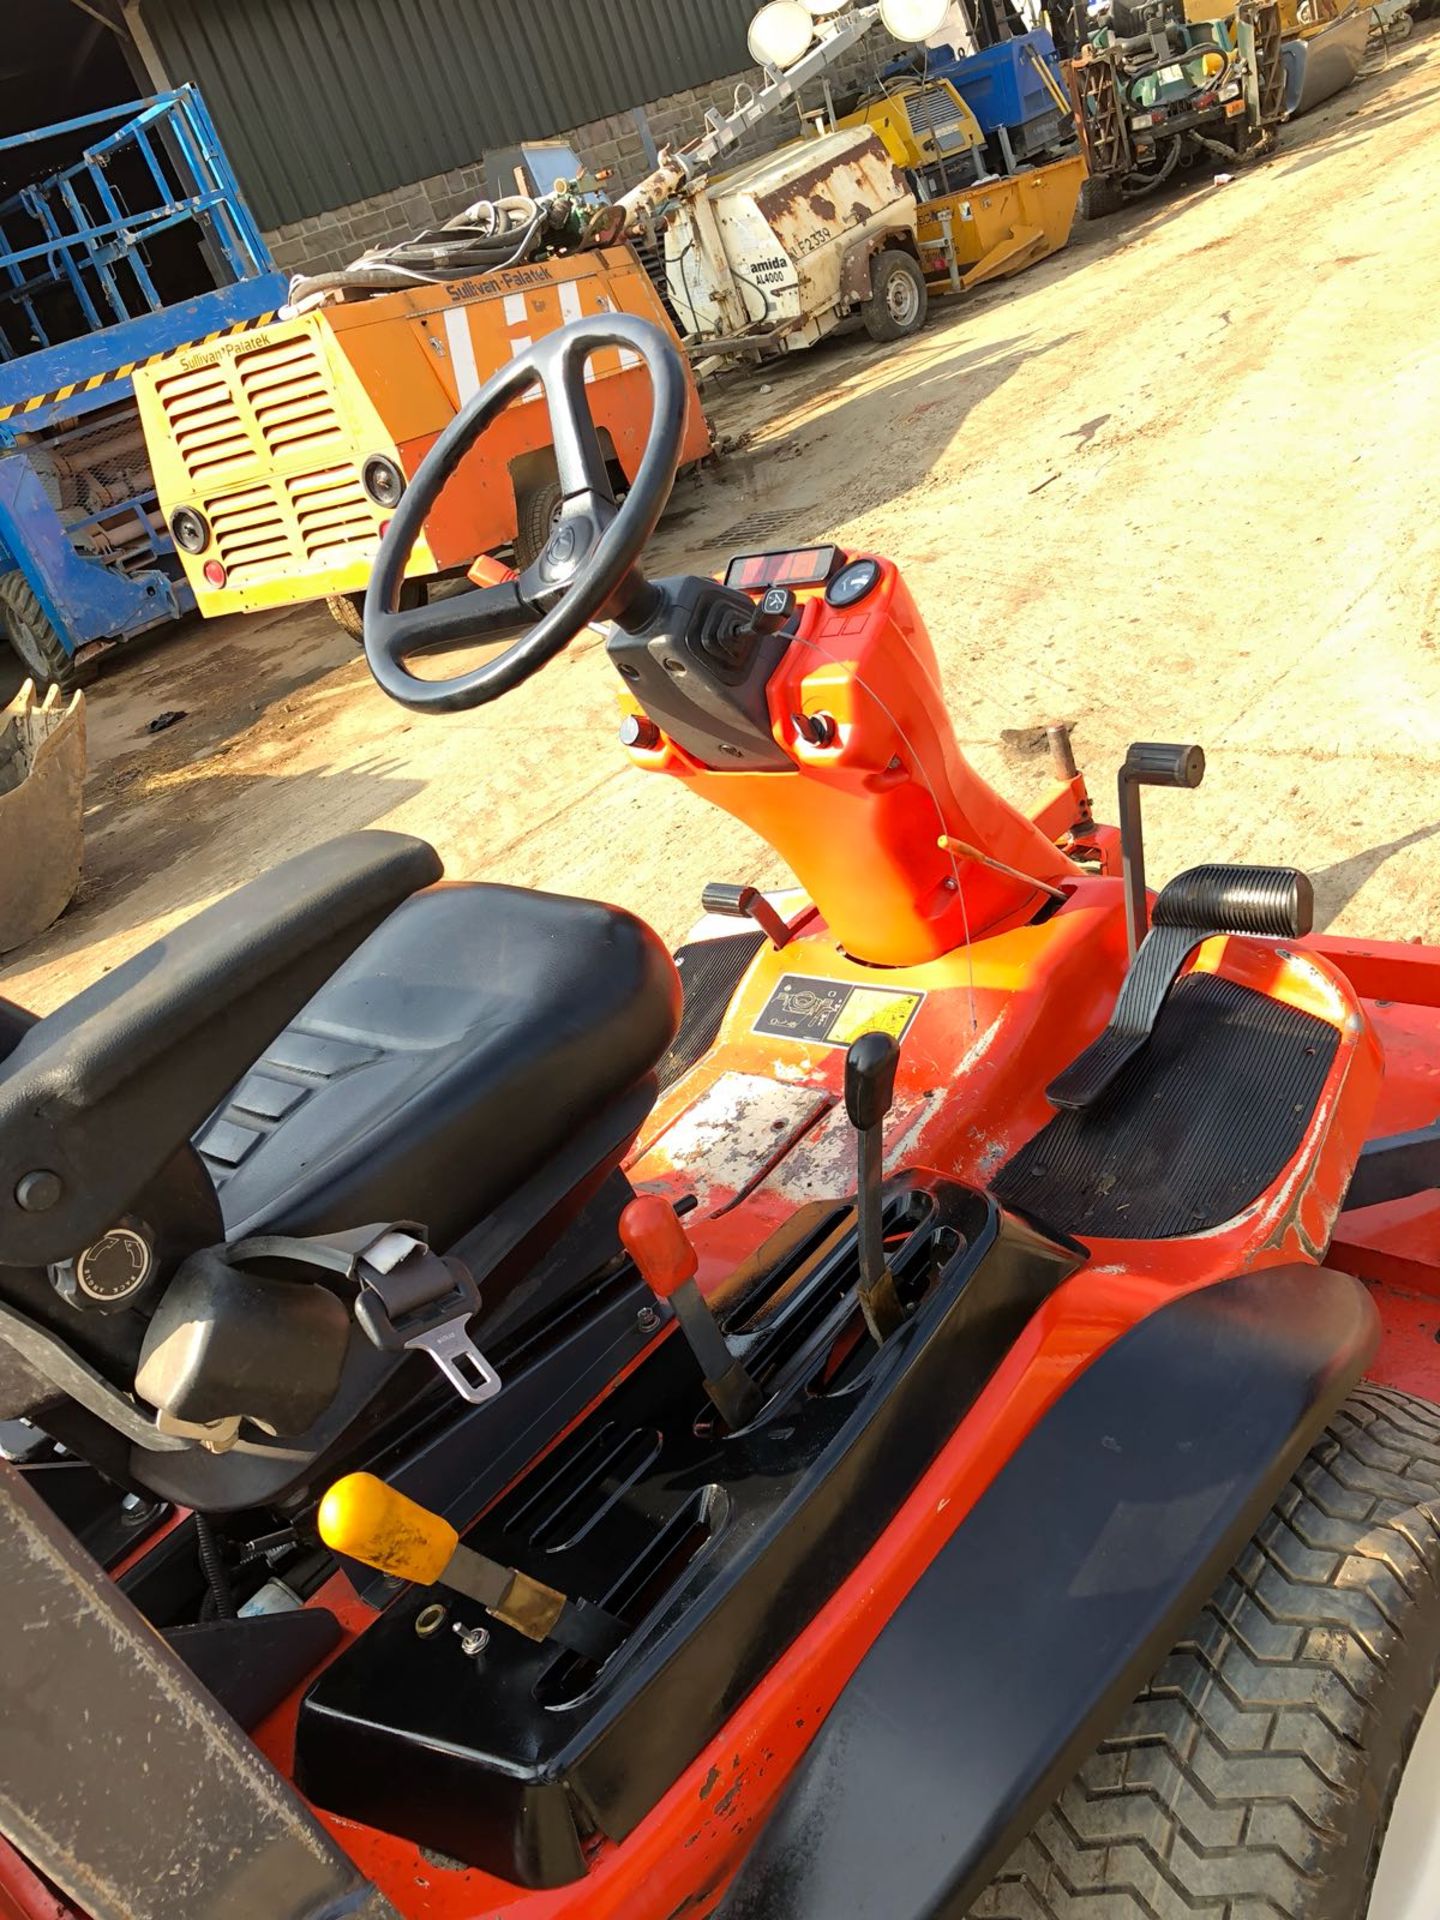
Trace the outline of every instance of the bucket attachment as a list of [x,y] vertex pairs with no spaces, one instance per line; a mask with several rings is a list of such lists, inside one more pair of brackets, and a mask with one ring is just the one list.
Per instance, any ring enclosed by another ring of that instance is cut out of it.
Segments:
[[29,942],[55,922],[72,899],[80,879],[83,849],[83,800],[87,761],[84,698],[78,691],[62,706],[58,689],[52,687],[38,704],[34,682],[28,679],[0,717],[0,842],[7,850],[0,872],[0,952],[9,952]]

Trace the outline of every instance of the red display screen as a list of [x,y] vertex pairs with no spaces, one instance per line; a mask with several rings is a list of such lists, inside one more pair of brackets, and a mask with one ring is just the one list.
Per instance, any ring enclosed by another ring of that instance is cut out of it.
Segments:
[[725,585],[748,592],[762,591],[777,586],[792,588],[825,584],[843,564],[844,556],[836,546],[826,545],[802,549],[738,556],[729,563],[725,577]]

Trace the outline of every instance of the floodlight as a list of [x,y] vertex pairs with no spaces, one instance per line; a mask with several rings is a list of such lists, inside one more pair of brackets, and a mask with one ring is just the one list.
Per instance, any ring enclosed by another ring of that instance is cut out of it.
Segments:
[[887,31],[897,40],[918,43],[925,42],[940,32],[950,14],[949,0],[880,0],[881,20]]
[[772,0],[756,14],[750,25],[748,43],[751,57],[757,64],[782,71],[796,64],[808,50],[814,38],[814,21],[809,7],[798,0]]

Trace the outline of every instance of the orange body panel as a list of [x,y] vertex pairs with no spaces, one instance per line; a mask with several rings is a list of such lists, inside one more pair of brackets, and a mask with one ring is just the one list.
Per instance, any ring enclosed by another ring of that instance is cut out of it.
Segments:
[[[917,965],[1034,913],[1044,897],[1034,885],[940,849],[941,836],[950,835],[1033,879],[1056,883],[1078,872],[1048,836],[975,775],[954,741],[929,635],[895,566],[885,561],[876,588],[855,609],[833,609],[818,592],[806,596],[797,638],[769,684],[773,736],[793,761],[794,772],[730,772],[702,766],[666,738],[652,750],[630,749],[636,764],[671,773],[752,828],[783,857],[847,953],[874,966]],[[817,746],[800,731],[795,716],[824,716],[833,724],[833,741]]]
[[[441,431],[487,380],[528,344],[583,316],[619,309],[650,320],[676,336],[648,274],[627,245],[448,284],[395,293],[325,310],[338,345],[375,403],[407,474],[412,477]],[[510,408],[461,466],[427,522],[427,540],[437,568],[446,570],[512,541],[516,531],[516,469],[529,456],[544,456],[552,444],[548,413],[539,397]],[[649,435],[649,379],[636,356],[606,351],[594,359],[588,395],[597,427],[629,480],[634,480]],[[693,380],[680,464],[687,467],[708,455],[711,436]]]
[[[1092,1261],[1048,1300],[883,1536],[738,1712],[623,1845],[597,1844],[584,1882],[546,1893],[523,1893],[476,1870],[439,1867],[415,1846],[329,1814],[321,1817],[402,1911],[416,1920],[659,1920],[711,1911],[821,1719],[896,1606],[1032,1427],[1086,1366],[1141,1319],[1179,1294],[1247,1269],[1312,1257],[1327,1236],[1378,1093],[1379,1049],[1342,974],[1302,950],[1287,958],[1247,941],[1214,939],[1195,962],[1299,1005],[1336,1025],[1342,1040],[1304,1144],[1272,1192],[1239,1219],[1199,1239],[1145,1243],[1094,1242]],[[964,955],[885,975],[886,985],[927,993],[907,1036],[887,1159],[980,1181],[1047,1117],[1042,1078],[1103,1022],[1124,964],[1123,913],[1118,880],[1085,881],[1065,908],[1041,925],[1002,933],[976,947],[973,995]],[[789,1190],[773,1171],[740,1196],[667,1157],[666,1142],[725,1077],[770,1073],[788,1085],[811,1084],[838,1108],[843,1051],[756,1036],[753,1024],[781,973],[830,969],[839,980],[870,979],[818,925],[783,950],[759,953],[714,1051],[670,1091],[628,1167],[635,1183],[675,1198],[696,1193],[701,1203],[686,1217],[703,1289],[711,1293],[801,1200],[803,1176]],[[261,1745],[284,1768],[292,1756],[297,1698],[262,1729]],[[337,1578],[317,1598],[358,1632],[370,1617]],[[927,1100],[948,1062],[944,1101]]]
[[[762,945],[731,1003],[714,1046],[657,1104],[625,1166],[635,1188],[681,1203],[701,1291],[720,1298],[734,1270],[809,1201],[848,1203],[855,1189],[855,1143],[843,1113],[844,1039],[777,1030],[774,1013],[808,985],[849,995],[905,1038],[883,1153],[888,1169],[925,1169],[980,1186],[1052,1117],[1043,1088],[1109,1020],[1127,965],[1123,897],[1110,830],[1092,828],[1082,781],[1059,782],[1032,822],[990,793],[961,758],[946,724],[931,647],[902,583],[887,568],[882,591],[848,614],[811,597],[795,644],[771,684],[772,723],[795,771],[732,775],[700,767],[668,741],[636,760],[681,778],[770,836],[826,908],[801,913],[785,946]],[[1046,1300],[880,1538],[717,1735],[623,1843],[595,1840],[581,1882],[548,1892],[523,1892],[477,1870],[447,1866],[411,1843],[323,1812],[319,1816],[408,1920],[700,1920],[713,1910],[822,1719],[897,1606],[1038,1421],[1087,1366],[1145,1317],[1182,1294],[1252,1269],[1326,1259],[1381,1280],[1429,1294],[1388,1313],[1378,1377],[1437,1395],[1434,1324],[1440,1317],[1440,1200],[1339,1217],[1356,1158],[1368,1136],[1431,1122],[1440,1104],[1440,957],[1320,939],[1278,944],[1216,935],[1189,962],[1304,1010],[1336,1030],[1336,1052],[1301,1144],[1272,1186],[1233,1220],[1183,1239],[1089,1241],[1087,1262]],[[309,1603],[336,1613],[349,1641],[374,1619],[338,1573]],[[292,1764],[299,1691],[258,1730],[258,1744],[286,1772]],[[947,831],[1019,870],[1019,879],[962,859],[951,891],[934,811]],[[793,713],[828,713],[838,726],[834,747],[816,749],[793,727]],[[0,1847],[0,1895],[31,1920],[54,1914],[22,1898]],[[1052,905],[1025,875],[1056,882],[1065,897]],[[1102,871],[1071,864],[1062,845]]]

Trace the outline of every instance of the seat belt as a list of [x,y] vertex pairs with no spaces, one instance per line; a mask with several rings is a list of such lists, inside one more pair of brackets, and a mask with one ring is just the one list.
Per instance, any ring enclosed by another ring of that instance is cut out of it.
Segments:
[[366,1226],[328,1237],[255,1236],[220,1250],[229,1265],[272,1259],[316,1269],[346,1280],[357,1288],[353,1309],[358,1324],[375,1347],[388,1351],[418,1350],[426,1352],[457,1395],[471,1405],[483,1404],[501,1391],[501,1377],[470,1337],[467,1324],[481,1306],[480,1291],[467,1267],[455,1257],[438,1255],[424,1241],[424,1228],[413,1222]]

